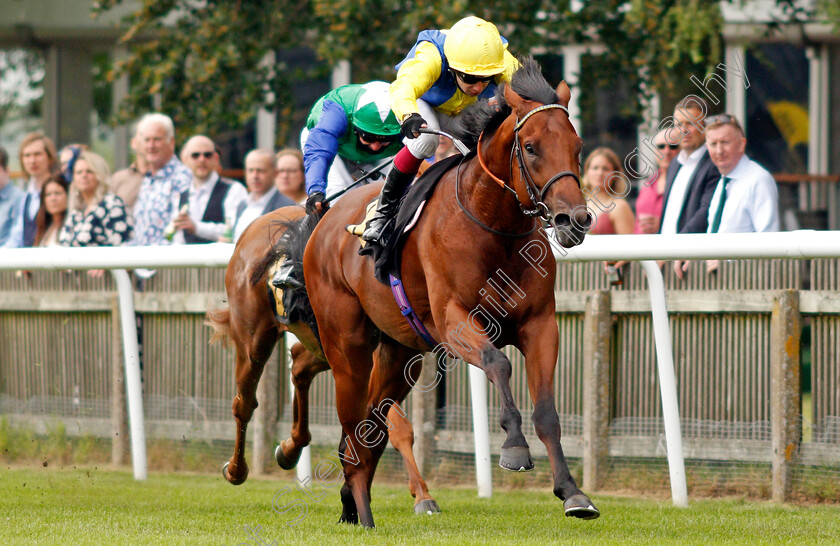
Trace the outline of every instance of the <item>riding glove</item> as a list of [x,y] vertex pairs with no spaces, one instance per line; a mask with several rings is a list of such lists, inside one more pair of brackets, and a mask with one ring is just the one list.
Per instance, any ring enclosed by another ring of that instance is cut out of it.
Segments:
[[422,125],[427,125],[426,120],[417,112],[411,114],[402,121],[400,130],[404,137],[411,139],[417,138],[419,134],[419,130]]
[[321,203],[322,207],[322,211],[326,211],[329,207],[329,203],[326,199],[324,192],[316,191],[309,196],[305,204],[305,209],[307,213],[311,213],[316,211],[316,204]]

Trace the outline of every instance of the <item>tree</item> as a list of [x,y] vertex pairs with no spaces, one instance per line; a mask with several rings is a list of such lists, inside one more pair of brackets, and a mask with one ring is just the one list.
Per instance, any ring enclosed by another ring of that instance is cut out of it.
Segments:
[[[290,113],[289,83],[307,74],[292,74],[283,66],[268,66],[263,63],[266,53],[303,45],[313,48],[328,65],[344,59],[352,61],[354,81],[394,78],[393,67],[414,43],[418,31],[427,28],[445,28],[464,15],[472,13],[493,21],[510,40],[512,52],[523,53],[538,45],[550,50],[569,43],[597,43],[606,46],[598,74],[590,74],[607,85],[619,78],[628,83],[638,98],[655,91],[671,95],[694,74],[707,74],[722,58],[720,3],[707,0],[587,0],[583,1],[513,0],[492,3],[464,0],[413,2],[409,0],[303,0],[138,0],[140,8],[126,19],[128,29],[122,40],[131,48],[128,58],[118,63],[108,77],[129,74],[131,93],[119,113],[122,121],[150,109],[152,95],[159,95],[161,106],[189,131],[212,131],[224,126],[237,127],[253,118],[258,107],[277,108],[282,122]],[[822,12],[840,21],[840,13],[833,2],[821,0]],[[103,12],[124,0],[103,0],[96,3],[95,11]],[[794,0],[776,0],[779,4],[794,6]],[[637,101],[631,108],[637,114],[641,105]]]

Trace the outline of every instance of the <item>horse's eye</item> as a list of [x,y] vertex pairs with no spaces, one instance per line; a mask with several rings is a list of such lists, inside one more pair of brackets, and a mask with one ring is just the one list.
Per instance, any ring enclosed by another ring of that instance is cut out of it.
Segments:
[[525,150],[530,154],[532,155],[536,155],[535,151],[533,147],[530,143],[526,143],[524,146]]

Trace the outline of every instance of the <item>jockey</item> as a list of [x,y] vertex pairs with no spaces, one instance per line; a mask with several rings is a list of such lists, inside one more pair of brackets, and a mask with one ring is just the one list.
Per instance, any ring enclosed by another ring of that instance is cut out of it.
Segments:
[[352,184],[354,179],[351,173],[358,170],[363,174],[367,167],[375,167],[377,162],[395,155],[401,146],[396,143],[401,140],[400,127],[388,103],[388,84],[381,81],[374,81],[364,84],[350,84],[332,90],[316,102],[307,119],[306,125],[301,134],[301,147],[303,151],[307,198],[306,207],[308,212],[325,210],[328,206],[326,194],[332,195]]
[[405,189],[410,184],[424,159],[433,155],[437,146],[439,136],[419,133],[419,129],[425,127],[447,131],[452,124],[452,120],[466,107],[476,102],[479,98],[488,99],[493,96],[499,83],[508,82],[520,64],[507,50],[507,40],[500,36],[495,25],[478,17],[470,16],[460,20],[447,30],[428,30],[420,32],[416,42],[403,61],[396,66],[397,77],[390,87],[390,107],[400,121],[402,134],[408,139],[406,146],[398,153],[381,193],[375,217],[370,222],[362,237],[369,241],[381,241],[383,229],[395,214]]
[[[351,84],[334,89],[318,100],[311,110],[301,136],[301,147],[303,151],[306,189],[308,196],[306,207],[307,212],[325,212],[329,207],[326,194],[332,196],[354,183],[353,172],[363,174],[370,168],[375,168],[378,161],[394,156],[401,147],[401,134],[400,127],[388,103],[389,84],[381,81],[373,81],[365,84]],[[300,281],[292,277],[292,263],[287,259],[272,278],[272,284],[280,288],[300,288]]]

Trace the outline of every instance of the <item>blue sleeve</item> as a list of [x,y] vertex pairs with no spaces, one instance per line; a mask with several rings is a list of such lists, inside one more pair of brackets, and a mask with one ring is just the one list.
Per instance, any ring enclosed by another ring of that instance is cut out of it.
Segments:
[[17,210],[17,215],[13,222],[9,236],[2,248],[20,248],[24,246],[23,229],[23,221],[25,212],[23,209],[26,202],[25,197],[20,199],[20,202],[13,208]]
[[348,127],[347,114],[341,105],[328,99],[323,104],[321,116],[318,122],[309,133],[303,150],[306,187],[307,194],[311,195],[315,191],[325,192],[327,183],[327,174],[338,152],[339,142]]

